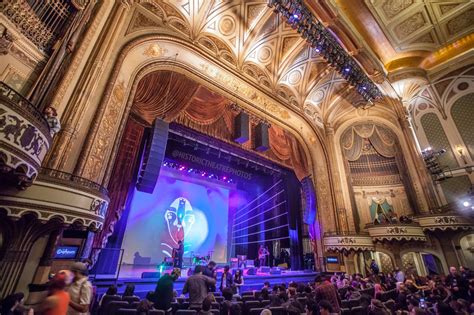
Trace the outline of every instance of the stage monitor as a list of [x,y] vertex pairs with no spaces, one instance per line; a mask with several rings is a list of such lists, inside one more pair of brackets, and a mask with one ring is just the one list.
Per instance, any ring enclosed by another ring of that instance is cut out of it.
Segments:
[[331,264],[339,264],[339,258],[336,256],[329,256],[327,257],[326,258],[326,263]]
[[54,259],[75,259],[77,255],[79,248],[79,246],[60,246],[56,248]]

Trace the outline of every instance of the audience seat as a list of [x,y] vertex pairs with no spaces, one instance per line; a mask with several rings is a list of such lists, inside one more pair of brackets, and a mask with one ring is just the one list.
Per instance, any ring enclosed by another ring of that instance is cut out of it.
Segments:
[[262,307],[265,307],[269,305],[270,304],[270,300],[262,300],[261,303]]
[[244,302],[244,309],[242,310],[244,314],[247,314],[251,309],[260,308],[261,306],[260,302],[258,301],[246,301],[248,302]]
[[341,315],[350,315],[351,313],[350,309],[348,308],[341,308]]
[[360,305],[360,299],[350,299],[349,302],[350,307],[348,308],[352,308],[351,309],[355,307]]
[[211,311],[213,315],[220,315],[220,310],[218,309],[213,309],[209,310]]
[[343,300],[341,301],[342,307],[343,308],[351,309],[349,308],[351,308],[351,304],[350,304],[349,300]]
[[220,304],[217,302],[213,302],[211,308],[214,309],[220,310]]
[[250,310],[249,315],[260,315],[261,313],[264,309],[265,308],[253,308],[251,309]]
[[247,296],[253,296],[254,295],[253,291],[245,291],[247,292],[243,292],[241,295],[242,297]]
[[396,309],[396,304],[394,300],[391,299],[386,302],[384,302],[384,305],[393,313],[395,313]]
[[121,297],[117,295],[107,295],[103,297],[101,306],[99,308],[99,314],[104,314],[105,310],[110,302],[115,301],[121,301]]
[[257,299],[252,295],[253,296],[247,295],[246,296],[242,296],[242,301],[245,302],[250,301],[254,301]]
[[113,315],[117,313],[119,309],[124,308],[130,308],[130,304],[128,302],[124,301],[111,301],[105,308],[103,313],[100,314],[107,315]]
[[137,314],[137,310],[135,309],[120,308],[117,313],[119,315],[133,315]]
[[224,297],[220,296],[215,296],[216,302],[221,303],[224,301]]
[[297,301],[304,305],[306,304],[307,300],[307,298],[305,297],[299,297],[298,296]]
[[161,310],[154,309],[149,311],[148,310],[148,315],[165,315],[165,311]]
[[367,314],[367,310],[366,310],[361,306],[356,306],[352,308],[350,312],[351,315],[363,315]]
[[137,296],[124,296],[126,297],[122,297],[122,301],[125,301],[131,304],[131,303],[135,302],[139,302],[140,300],[141,299]]
[[179,309],[179,311],[178,309],[175,315],[193,315],[197,313],[196,310],[183,309]]
[[140,302],[138,301],[134,302],[133,301],[130,305],[131,307],[130,308],[136,309],[138,306]]
[[272,315],[287,315],[286,309],[283,307],[271,307],[269,308],[272,313]]

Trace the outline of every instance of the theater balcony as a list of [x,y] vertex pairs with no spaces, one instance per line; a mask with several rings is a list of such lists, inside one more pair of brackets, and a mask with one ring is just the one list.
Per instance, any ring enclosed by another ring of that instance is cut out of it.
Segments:
[[474,223],[466,217],[454,212],[446,212],[448,213],[431,214],[420,216],[416,218],[416,220],[424,231],[446,231],[448,230],[452,231],[465,230],[470,230],[474,229]]
[[343,253],[363,251],[374,251],[375,247],[372,238],[368,234],[364,235],[364,233],[333,233],[329,232],[324,234],[323,243],[325,251],[332,252],[338,252]]
[[45,156],[51,145],[52,141],[47,122],[37,108],[21,95],[3,82],[0,82],[0,174],[3,179],[1,184],[22,189],[30,186],[37,176],[41,164]]
[[106,189],[100,185],[83,178],[75,176],[71,174],[55,170],[41,168],[37,178],[28,190],[18,191],[14,186],[0,191],[0,210],[6,211],[7,216],[13,219],[18,219],[27,214],[34,214],[38,220],[45,222],[53,219],[61,221],[63,225],[71,225],[77,228],[85,228],[94,231],[102,227],[109,201]]
[[396,223],[374,224],[370,224],[366,225],[366,229],[374,242],[378,241],[380,242],[403,241],[426,241],[426,237],[422,228],[419,223],[414,222],[409,223]]

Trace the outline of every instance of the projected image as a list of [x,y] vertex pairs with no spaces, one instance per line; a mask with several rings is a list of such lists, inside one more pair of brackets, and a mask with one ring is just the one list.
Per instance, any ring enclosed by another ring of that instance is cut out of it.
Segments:
[[227,234],[229,198],[229,191],[226,187],[218,185],[214,182],[188,178],[183,174],[163,170],[153,194],[144,193],[135,190],[131,201],[126,230],[122,247],[125,249],[123,263],[136,265],[159,264],[167,257],[172,257],[173,249],[178,247],[178,241],[184,241],[184,257],[199,256],[206,256],[212,251],[212,259],[217,262],[227,262]]

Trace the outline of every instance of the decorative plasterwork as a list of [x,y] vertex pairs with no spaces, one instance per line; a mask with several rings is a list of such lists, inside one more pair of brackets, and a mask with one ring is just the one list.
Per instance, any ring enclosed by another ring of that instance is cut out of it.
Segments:
[[414,223],[412,224],[396,224],[374,225],[371,224],[366,226],[366,228],[369,234],[374,241],[426,241],[426,237],[422,228],[418,224]]
[[12,171],[20,176],[25,176],[18,182],[24,182],[25,185],[36,177],[39,168],[51,144],[52,140],[46,120],[42,116],[28,101],[7,86],[2,83],[0,86],[0,158],[4,173]]
[[325,251],[347,252],[354,251],[374,251],[375,247],[372,239],[370,236],[350,235],[337,235],[335,236],[324,236],[323,243]]
[[444,231],[447,230],[470,230],[474,229],[474,223],[469,221],[468,219],[462,216],[455,214],[441,214],[437,215],[422,216],[417,218],[416,220],[425,231],[427,230],[431,231],[440,230]]
[[474,31],[474,6],[471,0],[455,0],[447,2],[430,0],[428,1],[404,0],[365,0],[366,4],[373,14],[382,29],[389,39],[393,47],[398,51],[421,50],[434,51]]
[[[259,0],[253,2],[241,1],[234,2],[186,1],[178,4],[174,2],[156,2],[142,3],[136,9],[127,31],[151,30],[149,20],[153,14],[157,30],[173,31],[178,36],[186,39],[217,58],[221,62],[240,72],[243,76],[257,84],[264,90],[276,96],[280,101],[292,105],[296,110],[304,111],[310,120],[321,127],[325,118],[325,113],[329,114],[333,107],[338,107],[340,99],[346,96],[348,84],[324,60],[315,50],[310,48],[294,29],[290,27],[267,6],[267,1]],[[145,25],[138,24],[136,15],[147,13]]]
[[428,82],[419,80],[404,81],[402,80],[394,84],[395,87],[403,97],[403,101],[408,110],[413,121],[414,126],[418,129],[420,117],[429,112],[434,112],[442,118],[446,120],[451,106],[458,97],[474,90],[474,66],[470,66],[462,70],[434,80],[426,84]]
[[15,188],[7,189],[0,192],[0,208],[5,209],[8,216],[19,218],[28,213],[35,213],[39,220],[44,221],[48,221],[59,217],[64,224],[73,224],[94,230],[101,229],[109,202],[107,195],[71,181],[67,181],[57,178],[41,174],[31,187],[24,191],[19,191]]

